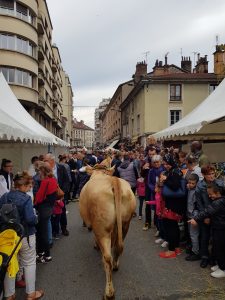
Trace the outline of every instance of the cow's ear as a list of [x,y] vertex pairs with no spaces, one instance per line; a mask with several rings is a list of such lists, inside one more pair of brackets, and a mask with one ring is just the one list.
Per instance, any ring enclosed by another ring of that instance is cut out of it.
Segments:
[[107,174],[111,176],[114,174],[115,170],[115,164],[114,166],[108,169],[107,170]]

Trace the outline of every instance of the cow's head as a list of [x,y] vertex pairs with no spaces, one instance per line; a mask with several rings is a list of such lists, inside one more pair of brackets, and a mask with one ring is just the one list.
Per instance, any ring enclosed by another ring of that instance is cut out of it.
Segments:
[[112,176],[115,170],[115,166],[109,168],[105,166],[100,164],[97,164],[93,167],[92,167],[88,165],[84,167],[86,172],[90,175],[92,175],[95,171],[95,173],[99,172]]

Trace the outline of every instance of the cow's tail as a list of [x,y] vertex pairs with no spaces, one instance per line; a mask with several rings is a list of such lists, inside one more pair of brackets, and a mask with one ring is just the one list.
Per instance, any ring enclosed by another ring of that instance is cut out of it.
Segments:
[[121,202],[122,198],[121,185],[119,178],[113,176],[112,179],[113,187],[114,191],[115,207],[116,212],[117,230],[118,238],[117,243],[118,249],[122,254],[123,248],[123,244],[122,229],[122,225],[121,206]]

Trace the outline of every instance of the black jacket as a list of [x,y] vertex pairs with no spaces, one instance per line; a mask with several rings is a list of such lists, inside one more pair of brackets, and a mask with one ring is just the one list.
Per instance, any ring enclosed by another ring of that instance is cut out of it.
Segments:
[[193,218],[198,222],[202,221],[206,218],[210,218],[211,219],[211,223],[212,229],[223,230],[225,229],[225,198],[223,197],[222,197],[215,200],[212,200],[210,205],[203,211],[202,211],[195,217]]
[[69,190],[70,186],[70,182],[68,174],[66,168],[62,165],[57,163],[57,178],[59,186],[63,191],[65,193],[67,193]]
[[[199,181],[196,187],[196,191],[195,191],[197,207],[199,211],[204,211],[211,203],[211,202],[208,196],[207,189],[207,182],[204,180],[200,181]],[[224,185],[223,181],[221,180],[215,179],[216,180],[212,183],[218,184],[216,185],[223,187]]]
[[[180,215],[182,215],[186,213],[187,201],[186,196],[179,198],[164,197],[165,203],[165,207],[176,213]],[[175,192],[181,187],[182,173],[179,169],[175,168],[165,172],[165,174],[167,177],[167,178],[163,184],[163,185],[167,185],[169,188]]]

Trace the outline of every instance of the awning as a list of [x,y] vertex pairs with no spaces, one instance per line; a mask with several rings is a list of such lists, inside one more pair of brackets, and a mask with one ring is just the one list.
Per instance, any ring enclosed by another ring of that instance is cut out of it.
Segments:
[[12,140],[28,141],[36,143],[47,144],[54,144],[62,146],[69,146],[69,144],[61,139],[54,135],[36,121],[24,108],[14,94],[5,79],[2,73],[0,71],[0,138],[9,140],[14,139]]
[[119,139],[115,140],[110,144],[110,145],[106,147],[106,151],[107,150],[111,148],[114,148],[115,145],[116,147],[116,145],[119,141]]

